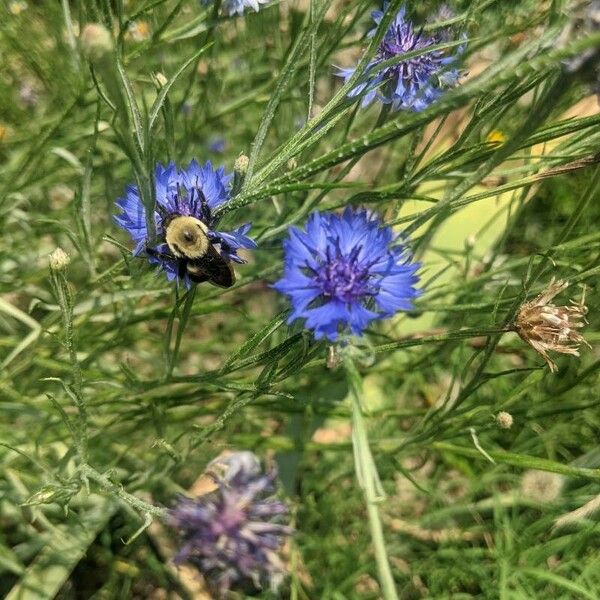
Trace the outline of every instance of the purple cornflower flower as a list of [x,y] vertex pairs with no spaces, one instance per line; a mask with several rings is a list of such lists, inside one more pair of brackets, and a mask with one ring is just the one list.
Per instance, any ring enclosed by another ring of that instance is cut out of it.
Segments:
[[285,502],[274,499],[276,472],[275,468],[268,469],[264,473],[257,457],[252,452],[236,452],[221,456],[210,463],[206,471],[215,483],[212,490],[194,499],[182,497],[170,512],[167,523],[180,532],[182,546],[174,560],[176,564],[187,562],[197,567],[212,588],[222,597],[232,588],[243,589],[249,586],[277,588],[285,576],[286,569],[278,554],[285,540],[294,531],[288,526],[280,523],[290,512]]
[[[252,225],[248,223],[233,231],[223,232],[215,230],[218,221],[214,218],[213,211],[229,199],[232,175],[226,174],[223,167],[215,170],[209,160],[202,166],[192,159],[187,169],[178,170],[174,163],[170,163],[165,167],[158,163],[155,172],[155,189],[157,209],[154,214],[158,244],[151,247],[146,226],[145,210],[137,186],[129,185],[126,189],[126,195],[118,200],[116,204],[123,212],[114,217],[115,222],[129,233],[136,245],[133,251],[134,256],[145,255],[150,263],[159,265],[170,281],[181,275],[180,260],[172,256],[164,240],[165,228],[165,221],[176,215],[196,217],[208,227],[207,234],[211,244],[215,245],[224,259],[238,263],[246,262],[236,254],[240,248],[252,249],[256,247],[255,241],[245,235]],[[191,282],[186,271],[182,278],[187,287],[191,287]]]
[[[381,42],[374,58],[365,69],[366,80],[355,87],[348,93],[348,98],[362,96],[361,106],[366,107],[377,97],[383,104],[390,104],[393,111],[404,109],[420,111],[426,108],[443,94],[443,89],[455,85],[458,81],[460,74],[459,70],[449,67],[457,62],[459,54],[465,49],[461,46],[456,56],[446,56],[443,50],[434,50],[409,58],[370,74],[383,61],[399,57],[406,53],[425,49],[439,43],[449,41],[451,36],[448,30],[429,36],[422,31],[415,31],[412,23],[405,18],[406,8],[401,7]],[[355,72],[356,68],[338,68],[338,73],[346,83]],[[371,15],[378,26],[383,16],[383,11],[374,11]],[[372,29],[368,34],[371,38],[377,29]]]
[[389,226],[383,226],[378,216],[365,210],[354,210],[348,207],[342,215],[316,212],[309,217],[304,231],[291,226],[288,239],[284,243],[285,263],[283,277],[272,287],[289,297],[292,307],[288,323],[300,318],[305,319],[305,327],[314,331],[315,339],[327,338],[333,341],[349,329],[353,335],[361,335],[371,320],[390,318],[398,311],[412,309],[412,299],[420,293],[414,286],[418,281],[417,271],[420,265],[410,262],[411,257]]

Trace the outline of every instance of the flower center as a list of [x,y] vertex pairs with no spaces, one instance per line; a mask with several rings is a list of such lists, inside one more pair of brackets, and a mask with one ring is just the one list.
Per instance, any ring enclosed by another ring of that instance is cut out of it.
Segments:
[[213,525],[214,528],[217,534],[230,536],[235,535],[247,518],[245,512],[233,504],[231,505],[226,505],[223,509],[218,520]]
[[369,265],[361,265],[358,260],[359,247],[353,250],[349,256],[343,256],[338,248],[335,257],[331,256],[330,248],[327,252],[327,259],[316,274],[315,280],[320,287],[324,296],[334,298],[347,303],[361,299],[372,294],[369,284],[370,276]]
[[205,194],[197,181],[194,187],[185,187],[179,184],[171,199],[171,203],[174,208],[173,214],[184,216],[193,216],[199,219],[210,228],[214,225],[211,210],[209,206]]
[[[387,60],[409,52],[425,48],[433,43],[428,38],[424,37],[420,34],[415,34],[411,25],[405,24],[396,26],[390,31],[386,35],[380,44],[378,53],[381,60]],[[388,73],[392,73],[398,77],[414,79],[417,76],[427,76],[436,69],[435,58],[434,53],[426,53],[403,61],[389,68]]]

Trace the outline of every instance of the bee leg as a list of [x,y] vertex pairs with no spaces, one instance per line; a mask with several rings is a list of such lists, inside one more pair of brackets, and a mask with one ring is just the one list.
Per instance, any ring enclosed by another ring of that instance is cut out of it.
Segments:
[[203,218],[207,219],[210,217],[210,207],[208,206],[208,202],[201,188],[198,188],[198,192],[201,206],[201,214],[205,217]]
[[156,202],[155,206],[155,210],[158,214],[162,222],[163,221],[164,222],[168,220],[168,214],[166,210],[162,205],[157,202]]
[[153,257],[171,262],[177,262],[177,285],[179,282],[179,280],[184,281],[187,270],[187,264],[185,260],[181,260],[174,256],[165,252],[161,252],[153,248],[146,246],[145,250],[148,255]]
[[178,280],[184,281],[187,270],[187,265],[185,260],[180,260],[178,261],[177,270]]

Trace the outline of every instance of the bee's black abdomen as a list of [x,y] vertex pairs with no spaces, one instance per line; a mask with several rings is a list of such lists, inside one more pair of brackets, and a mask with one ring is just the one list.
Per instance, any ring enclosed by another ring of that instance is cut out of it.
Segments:
[[209,252],[203,258],[187,262],[187,274],[194,283],[201,283],[207,281],[212,284],[220,287],[227,288],[231,287],[235,282],[235,274],[230,262],[226,261],[211,245]]

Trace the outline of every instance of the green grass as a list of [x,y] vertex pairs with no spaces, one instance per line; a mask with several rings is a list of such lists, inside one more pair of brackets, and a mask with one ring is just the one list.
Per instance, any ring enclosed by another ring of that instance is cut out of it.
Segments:
[[[568,27],[576,10],[568,1],[453,1],[456,22],[468,36],[463,82],[423,112],[382,113],[379,103],[358,111],[331,65],[350,66],[376,46],[365,37],[374,2],[276,2],[231,20],[193,0],[30,2],[18,15],[14,1],[0,5],[0,367],[0,595],[12,599],[193,597],[190,585],[172,566],[174,539],[157,517],[197,480],[207,463],[224,449],[248,449],[278,462],[283,494],[291,501],[297,533],[287,553],[293,571],[280,597],[334,599],[382,598],[363,490],[356,478],[350,433],[352,399],[346,371],[326,368],[327,344],[315,342],[299,324],[285,325],[287,304],[269,286],[281,273],[281,243],[290,224],[301,225],[312,210],[338,209],[349,204],[368,206],[411,237],[411,247],[421,262],[424,291],[414,310],[372,327],[355,353],[370,448],[386,498],[376,503],[398,598],[580,599],[600,597],[600,532],[597,512],[558,529],[554,521],[600,495],[600,416],[598,394],[600,169],[594,158],[600,145],[600,115],[584,72],[567,73],[563,61],[599,44],[599,36]],[[223,228],[251,220],[258,245],[230,291],[203,285],[185,294],[130,253],[129,239],[111,221],[126,184],[138,183],[147,207],[154,202],[151,179],[155,162],[209,160],[230,170],[242,152],[251,162],[241,190],[223,210]],[[503,333],[523,301],[538,294],[554,277],[572,282],[558,304],[585,296],[589,312],[581,358],[559,357],[557,375],[513,333]],[[113,30],[116,54],[90,61],[81,51],[77,33],[89,22],[101,22]],[[551,497],[529,492],[523,474],[533,468],[548,473],[558,489]],[[50,273],[47,255],[58,246],[72,259],[66,271]],[[424,20],[439,7],[435,1],[407,3],[413,15]],[[513,414],[513,428],[501,430],[493,418],[502,409]],[[148,36],[136,41],[127,30],[133,21],[147,23]],[[23,85],[35,89],[35,103],[23,102]],[[213,153],[209,143],[222,136],[225,152]],[[504,143],[488,142],[491,132],[501,132]]]

